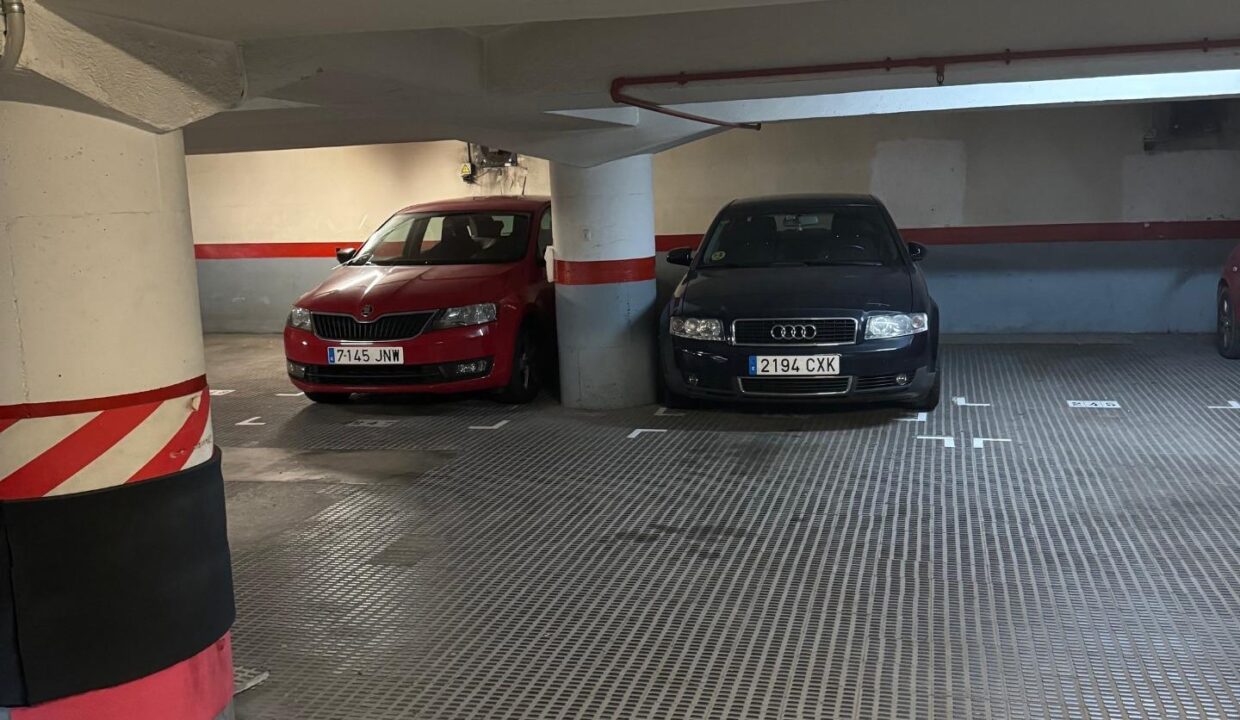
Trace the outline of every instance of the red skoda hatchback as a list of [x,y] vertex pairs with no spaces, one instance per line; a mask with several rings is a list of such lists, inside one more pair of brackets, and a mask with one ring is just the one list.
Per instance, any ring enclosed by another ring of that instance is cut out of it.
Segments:
[[292,309],[283,335],[288,373],[293,384],[316,402],[342,402],[352,393],[450,393],[488,390],[504,401],[520,403],[532,400],[539,393],[541,358],[554,358],[554,293],[545,276],[543,254],[551,239],[551,212],[548,198],[491,197],[435,202],[408,207],[391,217],[357,251],[343,250],[336,255],[341,263],[320,286],[302,296]]

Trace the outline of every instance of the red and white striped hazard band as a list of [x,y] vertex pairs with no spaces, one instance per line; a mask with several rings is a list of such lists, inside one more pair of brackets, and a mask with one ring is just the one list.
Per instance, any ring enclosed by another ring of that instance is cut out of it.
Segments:
[[144,392],[85,400],[0,406],[0,500],[39,497],[83,492],[164,476],[206,461],[212,457],[213,441],[210,419],[210,406],[205,375],[181,383]]

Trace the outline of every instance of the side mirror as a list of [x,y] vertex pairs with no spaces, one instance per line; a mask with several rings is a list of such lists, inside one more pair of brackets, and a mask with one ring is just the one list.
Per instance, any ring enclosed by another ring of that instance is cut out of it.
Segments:
[[692,248],[682,247],[670,250],[667,254],[666,261],[671,264],[686,266],[690,266],[692,259]]
[[927,252],[926,246],[915,242],[909,242],[907,245],[910,257],[915,262],[919,262],[925,259]]
[[339,264],[344,264],[351,260],[356,255],[357,251],[356,249],[348,248],[336,248],[336,258]]

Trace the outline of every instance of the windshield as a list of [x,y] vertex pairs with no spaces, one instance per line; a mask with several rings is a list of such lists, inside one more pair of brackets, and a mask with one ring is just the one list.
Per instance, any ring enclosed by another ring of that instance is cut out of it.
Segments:
[[529,243],[529,218],[528,214],[481,212],[457,213],[430,213],[397,214],[391,218],[366,241],[350,264],[367,264],[384,265],[415,264],[442,265],[516,262],[525,256]]
[[896,264],[900,258],[895,240],[880,209],[872,206],[837,206],[821,208],[806,208],[804,212],[737,212],[725,216],[719,221],[703,247],[699,267],[761,267],[787,265],[867,265],[876,266]]

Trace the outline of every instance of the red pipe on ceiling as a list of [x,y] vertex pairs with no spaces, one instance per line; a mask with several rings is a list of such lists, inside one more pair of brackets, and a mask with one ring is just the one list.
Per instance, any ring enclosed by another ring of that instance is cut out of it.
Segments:
[[888,71],[900,68],[930,68],[936,71],[938,84],[943,84],[946,66],[998,62],[1009,64],[1015,61],[1096,57],[1196,51],[1207,52],[1211,50],[1240,48],[1240,38],[1216,40],[1203,38],[1191,41],[1019,51],[1006,50],[999,52],[872,60],[827,64],[625,77],[614,78],[610,87],[611,98],[615,102],[671,116],[718,126],[758,130],[762,123],[738,123],[714,119],[666,107],[655,102],[627,94],[624,89],[635,86],[670,85],[684,86],[691,83],[730,80],[744,80],[876,70]]

